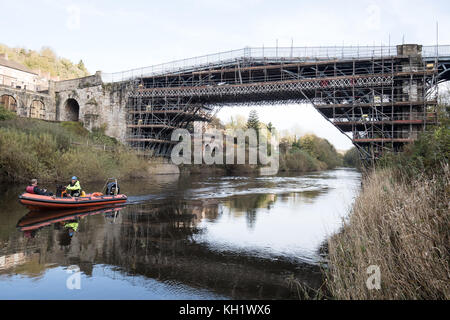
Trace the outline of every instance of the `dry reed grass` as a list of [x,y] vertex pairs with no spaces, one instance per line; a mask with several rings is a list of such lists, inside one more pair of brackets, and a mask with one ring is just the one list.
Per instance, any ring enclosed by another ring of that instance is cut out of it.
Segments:
[[[326,272],[327,295],[337,299],[450,299],[450,270],[449,266],[450,222],[449,207],[450,181],[449,164],[443,166],[440,176],[418,178],[399,181],[392,169],[377,170],[368,175],[364,182],[364,187],[354,204],[353,211],[341,232],[329,239],[329,267]],[[371,265],[379,266],[381,273],[381,288],[369,290],[365,284],[369,276],[366,269]]]

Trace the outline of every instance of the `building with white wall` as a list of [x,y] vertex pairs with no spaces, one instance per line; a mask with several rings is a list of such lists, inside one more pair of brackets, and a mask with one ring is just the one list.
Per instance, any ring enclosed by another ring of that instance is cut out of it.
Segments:
[[21,64],[11,60],[9,60],[7,54],[0,54],[0,85],[2,85],[19,89],[24,89],[32,91],[38,91],[48,89],[46,88],[40,88],[38,74]]

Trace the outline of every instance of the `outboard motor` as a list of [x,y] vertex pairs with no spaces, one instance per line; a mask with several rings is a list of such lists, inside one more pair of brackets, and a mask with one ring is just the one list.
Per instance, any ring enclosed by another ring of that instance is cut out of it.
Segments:
[[62,193],[65,189],[66,188],[61,185],[57,185],[56,188],[56,194],[55,194],[57,198],[61,198],[62,197]]
[[117,182],[111,182],[106,185],[106,190],[105,195],[116,195],[120,193],[120,188]]

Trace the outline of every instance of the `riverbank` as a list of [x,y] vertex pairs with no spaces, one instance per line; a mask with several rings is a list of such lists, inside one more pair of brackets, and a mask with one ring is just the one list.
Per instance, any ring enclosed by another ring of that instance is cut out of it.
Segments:
[[[134,152],[116,140],[104,134],[106,128],[95,129],[91,132],[84,128],[81,122],[51,122],[35,119],[17,117],[14,113],[7,111],[0,105],[0,180],[5,183],[26,183],[32,178],[38,178],[42,183],[68,180],[70,176],[77,175],[83,182],[100,181],[112,176],[122,179],[146,178],[156,174],[176,174],[180,173],[197,174],[229,175],[250,174],[272,174],[259,165],[183,165],[178,167],[167,162],[161,163],[160,159],[154,158],[150,160],[139,156]],[[307,135],[298,139],[283,138],[280,145],[279,172],[285,172],[306,173],[333,169],[343,164],[342,157],[327,140],[319,138],[313,135]]]
[[78,122],[66,122],[56,123],[33,119],[14,117],[0,122],[0,181],[7,183],[22,183],[27,182],[32,178],[36,178],[43,182],[66,181],[71,175],[76,175],[85,182],[105,179],[109,177],[115,177],[122,179],[147,177],[150,173],[148,171],[148,162],[129,150],[113,138],[106,136],[101,128],[90,132]]
[[[286,137],[282,138],[279,144],[279,149],[278,166],[273,164],[265,166],[259,165],[241,164],[185,165],[180,165],[180,171],[184,173],[197,174],[202,174],[207,173],[211,174],[228,175],[255,174],[270,175],[278,173],[296,173],[300,174],[330,170],[343,166],[354,167],[353,163],[343,163],[344,156],[338,153],[332,144],[325,139],[316,136],[312,134],[308,134],[299,138],[293,137]],[[248,153],[248,143],[244,148]],[[353,149],[347,153],[355,153]],[[237,145],[234,145],[236,155]],[[226,163],[225,158],[222,162]]]
[[[363,188],[355,202],[351,213],[340,232],[331,237],[328,242],[328,267],[324,272],[326,288],[325,296],[335,299],[450,299],[449,259],[450,225],[449,207],[450,199],[450,173],[448,161],[450,150],[450,129],[446,123],[442,126],[424,134],[401,155],[388,155],[380,161],[378,168],[367,175],[363,182]],[[374,278],[368,278],[379,269],[380,281],[378,290]]]

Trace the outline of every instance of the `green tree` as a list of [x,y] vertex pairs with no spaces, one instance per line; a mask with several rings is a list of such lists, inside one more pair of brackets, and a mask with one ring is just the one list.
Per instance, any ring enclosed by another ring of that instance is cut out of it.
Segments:
[[342,163],[342,156],[338,154],[335,148],[330,142],[325,139],[320,138],[312,134],[308,134],[300,138],[300,144],[301,150],[305,151],[313,157],[322,162],[326,164],[327,168],[331,169],[343,164]]
[[225,128],[228,129],[236,130],[239,129],[245,129],[246,127],[246,120],[244,116],[240,115],[236,115],[236,117],[231,116],[230,120],[229,122],[225,124]]
[[87,70],[84,64],[83,60],[80,60],[78,64],[77,63],[77,68],[82,71],[85,72],[87,72]]
[[252,110],[249,115],[247,122],[247,128],[249,129],[253,129],[256,131],[257,141],[259,141],[259,134],[260,124],[258,115],[256,111],[257,110]]
[[251,128],[257,131],[258,132],[260,125],[259,118],[257,113],[256,110],[252,110],[249,115],[247,122],[247,128],[249,129]]
[[359,153],[356,147],[353,147],[344,154],[343,162],[345,166],[359,168],[361,165]]
[[300,151],[301,147],[300,139],[297,140],[294,140],[293,144],[292,142],[292,147],[296,149],[299,149]]

